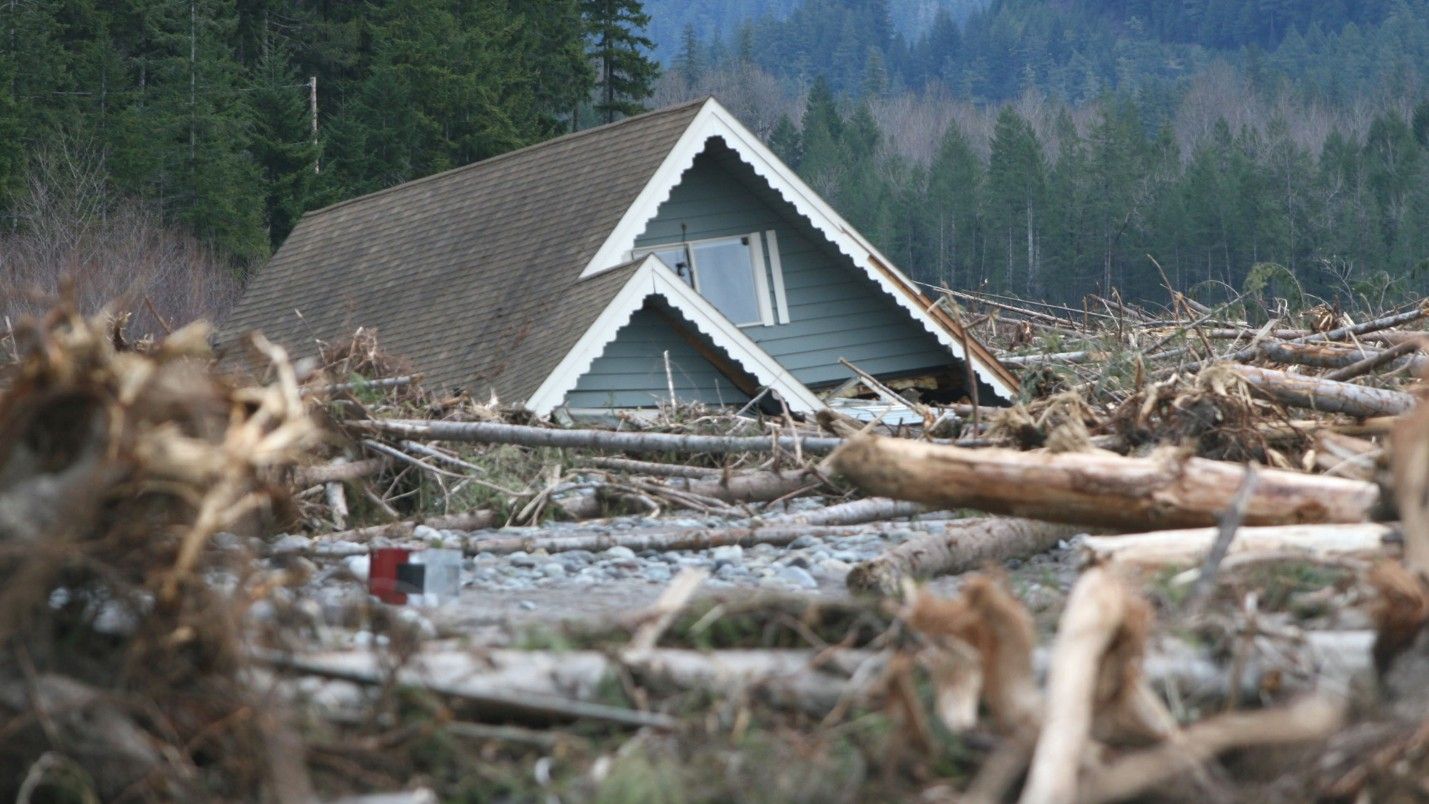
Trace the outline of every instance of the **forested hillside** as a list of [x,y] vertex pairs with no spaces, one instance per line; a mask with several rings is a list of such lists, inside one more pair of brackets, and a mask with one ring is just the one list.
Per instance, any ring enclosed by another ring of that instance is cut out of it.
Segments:
[[1429,62],[1429,2],[1158,2],[997,0],[960,23],[944,13],[918,35],[906,38],[891,25],[890,0],[803,0],[791,12],[748,22],[731,36],[688,30],[659,94],[661,101],[712,92],[726,98],[818,189],[905,267],[926,281],[992,287],[1071,300],[1109,285],[1131,295],[1162,293],[1162,271],[1175,285],[1217,297],[1253,284],[1288,297],[1309,293],[1349,303],[1357,298],[1429,290],[1429,118],[1424,71]]
[[[133,0],[105,3],[0,2],[0,287],[10,299],[30,285],[51,287],[56,269],[87,276],[97,299],[138,285],[153,296],[173,277],[206,277],[158,306],[174,317],[221,306],[243,276],[264,261],[304,211],[647,108],[712,93],[722,99],[900,264],[922,280],[1070,298],[1111,285],[1130,295],[1161,293],[1162,278],[1209,296],[1263,283],[1280,296],[1307,292],[1338,299],[1429,290],[1429,95],[1429,1],[1035,0],[394,0],[318,4],[289,0]],[[108,269],[116,244],[123,243],[125,270]]]
[[639,3],[628,0],[376,0],[360,3],[309,3],[296,0],[124,0],[108,3],[25,1],[0,4],[0,296],[6,316],[23,309],[24,290],[53,290],[60,275],[81,276],[80,294],[89,307],[125,292],[144,298],[138,309],[154,323],[221,311],[244,274],[263,262],[303,211],[527,145],[582,125],[639,109],[657,67],[645,57]]

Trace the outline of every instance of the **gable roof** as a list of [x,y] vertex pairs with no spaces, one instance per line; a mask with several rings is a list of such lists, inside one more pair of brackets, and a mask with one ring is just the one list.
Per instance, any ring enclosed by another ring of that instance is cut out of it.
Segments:
[[792,411],[811,414],[824,406],[819,397],[796,379],[774,358],[765,352],[699,294],[673,273],[653,254],[585,280],[581,283],[598,281],[609,275],[622,277],[624,282],[590,326],[583,328],[581,337],[526,401],[527,408],[539,415],[548,414],[561,403],[621,329],[648,298],[658,297],[677,312],[763,386],[778,392]]
[[[717,102],[707,98],[576,133],[308,213],[248,289],[223,328],[229,336],[255,328],[300,354],[312,354],[314,339],[339,341],[359,326],[376,329],[386,350],[409,358],[432,386],[461,387],[480,397],[493,390],[502,401],[554,406],[544,393],[560,367],[639,269],[639,264],[626,261],[635,241],[711,138],[718,137],[955,356],[963,358],[965,341],[979,377],[1007,399],[1016,397],[1017,378],[937,307]],[[791,387],[786,400],[803,396]]]
[[611,276],[581,282],[580,270],[605,240],[702,107],[702,100],[590,129],[305,214],[269,264],[254,277],[224,327],[229,336],[256,328],[302,355],[315,353],[314,339],[340,340],[360,326],[376,329],[385,350],[408,358],[431,386],[461,386],[479,397],[494,389],[503,401],[522,401],[534,391],[598,315],[635,266],[612,266]]
[[1015,375],[998,361],[995,356],[940,307],[917,290],[917,285],[824,201],[732,114],[712,98],[703,103],[684,133],[581,273],[587,278],[606,270],[634,247],[634,243],[710,139],[718,137],[790,205],[959,359],[966,359],[964,346],[971,354],[975,372],[1007,401],[1015,400],[1020,385]]

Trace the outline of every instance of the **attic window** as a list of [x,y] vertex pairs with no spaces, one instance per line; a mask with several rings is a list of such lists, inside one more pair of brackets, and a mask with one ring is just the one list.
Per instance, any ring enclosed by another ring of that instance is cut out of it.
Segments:
[[739,326],[773,325],[775,321],[770,303],[763,252],[758,234],[734,237],[692,241],[635,250],[634,256],[655,255],[732,322]]

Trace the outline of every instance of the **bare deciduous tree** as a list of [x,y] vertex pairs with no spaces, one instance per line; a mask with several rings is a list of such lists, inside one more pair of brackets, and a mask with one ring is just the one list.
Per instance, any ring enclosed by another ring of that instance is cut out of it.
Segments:
[[0,234],[0,323],[44,310],[64,288],[86,314],[108,307],[117,314],[131,314],[130,334],[155,334],[199,318],[217,319],[227,312],[241,290],[236,273],[193,236],[165,224],[155,209],[134,199],[121,197],[112,190],[102,155],[91,148],[63,140],[32,155],[24,190],[14,206],[15,227]]

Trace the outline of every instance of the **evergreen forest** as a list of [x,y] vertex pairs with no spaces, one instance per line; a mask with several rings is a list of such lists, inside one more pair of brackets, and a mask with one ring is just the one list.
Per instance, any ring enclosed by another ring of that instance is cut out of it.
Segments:
[[1429,0],[1185,0],[521,0],[0,0],[0,294],[54,285],[54,270],[111,277],[97,293],[141,289],[157,318],[221,309],[308,210],[672,102],[715,94],[904,269],[921,281],[1074,301],[1091,290],[1164,299],[1166,282],[1211,301],[1250,289],[1279,296],[1377,304],[1429,290]]

